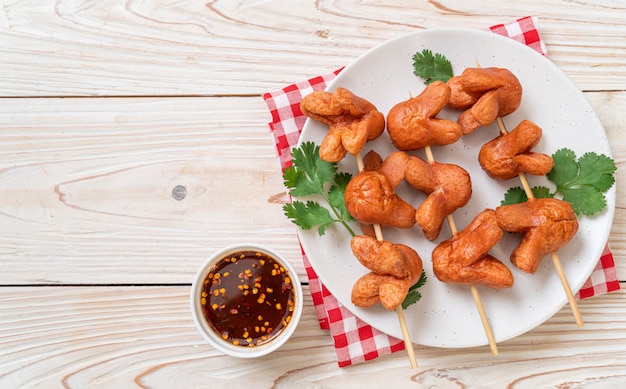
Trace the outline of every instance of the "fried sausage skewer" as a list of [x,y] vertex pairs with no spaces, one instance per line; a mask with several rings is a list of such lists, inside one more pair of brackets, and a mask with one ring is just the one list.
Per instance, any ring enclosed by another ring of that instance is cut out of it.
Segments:
[[521,103],[522,87],[516,76],[507,69],[499,68],[478,68],[466,68],[461,75],[453,77],[447,81],[452,93],[448,105],[458,109],[465,109],[459,117],[457,122],[461,126],[463,134],[469,134],[478,128],[490,124],[498,117],[505,116],[515,111]]
[[[550,254],[554,265],[566,295],[577,325],[579,328],[584,326],[584,322],[581,315],[575,298],[565,274],[559,257],[557,253],[553,251]],[[534,195],[524,172],[519,172],[518,175],[529,201],[535,201]],[[501,117],[497,117],[497,121],[501,134],[507,134],[508,132],[504,123]]]
[[495,211],[491,209],[485,209],[475,217],[473,221],[463,230],[449,239],[439,244],[432,252],[433,271],[436,277],[443,282],[463,284],[480,284],[495,289],[510,288],[514,282],[512,273],[502,262],[487,253],[502,237],[503,231],[498,224]]
[[330,162],[337,162],[344,158],[347,153],[354,155],[358,154],[364,146],[366,142],[377,138],[383,133],[385,126],[385,119],[383,114],[370,102],[353,94],[347,89],[339,87],[335,92],[319,91],[313,92],[302,99],[300,106],[302,112],[307,116],[317,121],[327,124],[330,128],[320,146],[320,159]]
[[[556,252],[551,252],[550,254],[566,295],[576,321],[578,327],[583,327],[584,325],[579,309],[568,281],[566,277],[559,257]],[[520,180],[529,201],[533,201],[535,198],[524,172],[519,172],[518,176]],[[501,112],[496,118],[496,121],[499,127],[501,134],[505,135],[509,133],[502,118]],[[480,68],[480,64],[476,60],[477,67]]]
[[[451,97],[451,87],[441,81],[436,81],[426,86],[417,97],[411,97],[394,105],[387,114],[387,131],[394,145],[400,152],[393,153],[386,159],[384,165],[390,165],[390,170],[415,188],[427,194],[427,199],[417,208],[416,221],[427,239],[432,241],[438,237],[444,220],[457,209],[466,205],[471,197],[472,190],[470,175],[461,166],[435,162],[430,149],[431,145],[447,145],[456,142],[462,134],[460,124],[436,117],[448,103]],[[408,155],[402,151],[425,149],[429,158],[426,163],[420,157]]]
[[[418,366],[413,346],[404,315],[404,311],[400,303],[395,309],[403,336],[405,347],[409,356],[410,363],[412,368],[417,368]],[[383,241],[384,240],[380,224],[373,224],[376,239],[379,241]],[[360,153],[357,153],[355,156],[359,172],[363,172],[365,164],[362,157]]]
[[510,256],[511,262],[523,271],[532,274],[536,272],[541,261],[547,254],[557,251],[568,243],[578,230],[578,223],[572,206],[569,202],[553,198],[537,198],[526,202],[500,206],[496,208],[495,212],[498,225],[505,231],[524,234],[522,241],[515,249]]
[[[449,86],[444,84],[439,86],[438,82],[435,87],[430,86],[425,89],[420,96],[417,96],[414,100],[411,95],[408,102],[397,104],[390,112],[395,111],[393,116],[414,115],[418,114],[423,116],[425,110],[416,108],[415,104],[419,102],[427,103],[429,102],[419,97],[424,94],[430,96],[436,91],[445,96],[449,97],[450,93]],[[479,313],[492,354],[497,355],[498,351],[494,335],[487,317],[481,298],[475,285],[471,283],[470,289]],[[435,160],[431,149],[430,144],[437,144],[439,143],[431,140],[423,145],[424,150],[429,164],[434,164]],[[453,236],[457,234],[456,224],[451,213],[446,216]],[[431,109],[426,116],[431,120],[440,111]],[[392,123],[396,121],[400,122],[411,123],[411,120],[405,119],[393,118]],[[401,110],[396,107],[401,107],[407,103],[410,109]],[[457,138],[452,137],[447,140],[455,139],[449,143],[453,143]],[[441,104],[437,104],[438,109],[444,108]],[[443,142],[439,144],[447,144]]]
[[536,146],[540,140],[542,135],[542,130],[540,127],[528,120],[524,120],[511,131],[505,134],[501,134],[492,140],[483,145],[479,153],[478,159],[481,166],[491,178],[498,180],[507,180],[516,177],[521,172],[528,174],[543,176],[550,172],[554,165],[553,158],[546,154],[537,153],[532,151],[532,147]]
[[[364,165],[360,152],[367,141],[372,140],[381,135],[384,130],[385,124],[384,116],[368,101],[352,93],[344,88],[338,88],[334,93],[326,92],[314,92],[304,97],[300,106],[303,113],[310,118],[329,125],[329,130],[320,148],[320,158],[329,162],[337,162],[344,158],[347,152],[355,156],[359,172],[363,171]],[[412,368],[418,367],[413,347],[401,304],[395,308],[403,336],[404,342]],[[373,224],[377,240],[383,241],[382,231],[379,224]]]
[[448,85],[440,81],[435,81],[427,86],[417,97],[401,102],[392,107],[387,116],[387,131],[394,146],[401,151],[417,150],[429,145],[447,145],[456,142],[462,135],[462,128],[458,123],[436,117],[449,101],[451,90]]
[[379,302],[388,310],[392,311],[403,302],[409,292],[409,288],[419,280],[423,269],[421,258],[417,252],[408,246],[401,244],[395,244],[389,241],[381,241],[371,236],[356,235],[351,241],[351,247],[354,254],[362,265],[371,270],[371,272],[359,278],[352,288],[351,301],[358,307],[369,307]]
[[[498,355],[497,345],[487,316],[478,290],[474,284],[470,284],[470,290],[474,299],[475,304],[478,310],[491,351],[493,355]],[[453,238],[458,233],[454,219],[452,214],[447,215],[447,219]],[[434,157],[430,146],[426,146],[425,151],[428,162],[434,162]]]

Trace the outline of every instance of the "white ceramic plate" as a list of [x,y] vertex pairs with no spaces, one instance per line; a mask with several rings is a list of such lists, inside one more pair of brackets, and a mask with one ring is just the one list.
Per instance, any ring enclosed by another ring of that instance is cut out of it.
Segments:
[[[465,67],[474,67],[477,59],[482,67],[506,67],[518,77],[523,87],[522,103],[518,110],[503,119],[509,131],[526,118],[543,128],[543,138],[534,151],[550,154],[563,147],[571,148],[579,156],[588,151],[611,155],[605,132],[595,113],[578,87],[548,59],[522,44],[490,32],[459,29],[432,29],[408,34],[386,42],[364,54],[344,69],[328,87],[331,91],[341,86],[371,101],[385,116],[393,105],[421,92],[425,86],[422,80],[412,73],[412,55],[426,48],[445,55],[452,62],[454,74],[460,74]],[[413,343],[437,347],[470,347],[488,344],[469,286],[444,284],[432,274],[431,251],[440,242],[451,237],[446,223],[437,241],[427,241],[418,226],[408,230],[384,228],[385,239],[406,244],[414,248],[422,258],[429,281],[421,290],[423,298],[404,312]],[[549,318],[568,302],[550,257],[545,258],[536,274],[531,275],[521,272],[510,263],[509,255],[520,239],[519,235],[505,233],[504,238],[489,252],[510,267],[515,277],[515,284],[511,289],[496,291],[482,286],[478,288],[496,340],[500,342],[529,331]],[[356,280],[368,271],[352,255],[349,244],[350,236],[338,223],[320,237],[315,230],[299,232],[302,244],[316,272],[333,295],[359,318],[385,333],[402,339],[402,335],[396,314],[385,310],[379,305],[366,309],[355,307],[350,300],[351,289]],[[480,146],[498,135],[498,126],[494,124],[481,128],[451,145],[432,148],[435,159],[440,162],[459,164],[471,174],[474,194],[468,204],[454,213],[457,229],[462,230],[483,208],[497,208],[508,188],[521,185],[518,178],[502,182],[490,179],[479,166],[477,157]],[[581,216],[579,231],[573,240],[558,253],[573,292],[577,291],[591,273],[607,242],[615,205],[615,186],[607,193],[608,207],[593,217]],[[326,126],[308,119],[300,141],[313,141],[320,144],[327,130]],[[373,149],[384,157],[394,150],[385,131],[380,138],[367,144],[363,152]],[[402,183],[398,190],[399,195],[417,207],[426,196]],[[355,159],[349,155],[340,163],[340,171],[357,174]],[[554,186],[543,177],[528,176],[531,185]],[[455,120],[459,113],[447,109],[439,116]],[[572,329],[577,328],[573,316],[571,322]],[[425,159],[421,150],[415,153]]]

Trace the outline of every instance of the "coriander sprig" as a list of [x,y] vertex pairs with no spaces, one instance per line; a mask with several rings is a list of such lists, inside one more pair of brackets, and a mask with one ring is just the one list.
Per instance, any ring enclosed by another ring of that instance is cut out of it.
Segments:
[[447,58],[443,55],[438,53],[433,54],[431,50],[425,49],[420,52],[416,52],[413,56],[413,67],[415,75],[424,79],[424,84],[429,84],[437,80],[445,82],[452,78],[453,72],[451,64]]
[[[575,152],[564,147],[553,154],[554,165],[552,169],[546,176],[556,187],[553,193],[546,186],[536,186],[532,188],[533,195],[537,198],[553,198],[560,194],[562,199],[571,203],[576,214],[592,215],[606,207],[606,199],[604,193],[614,185],[615,179],[614,175],[616,168],[614,160],[603,154],[599,155],[593,151],[583,154],[577,161]],[[512,204],[527,201],[527,197],[523,189],[519,187],[509,189],[505,196],[502,205]]]
[[356,236],[348,223],[355,220],[347,211],[344,200],[345,189],[352,176],[348,173],[337,173],[337,164],[322,160],[319,156],[319,147],[312,142],[306,142],[291,151],[292,165],[283,171],[284,183],[293,197],[306,197],[312,195],[321,195],[330,207],[331,211],[311,199],[304,202],[296,200],[283,206],[284,213],[290,220],[301,228],[307,230],[316,227],[320,236],[324,235],[326,228],[333,223],[340,222],[352,236]]

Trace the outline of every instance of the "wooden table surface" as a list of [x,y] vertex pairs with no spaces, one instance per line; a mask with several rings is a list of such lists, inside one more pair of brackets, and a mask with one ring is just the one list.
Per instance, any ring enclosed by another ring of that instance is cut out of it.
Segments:
[[[383,41],[414,30],[451,26],[480,29],[528,15],[537,15],[550,58],[582,89],[604,125],[617,166],[617,204],[610,239],[622,287],[626,281],[625,182],[626,124],[626,2],[542,0],[513,2],[483,1],[347,1],[133,1],[20,1],[4,0],[0,12],[0,192],[0,388],[42,387],[171,388],[214,387],[426,387],[453,388],[606,387],[626,380],[626,292],[609,293],[579,303],[586,325],[578,330],[567,307],[529,333],[499,344],[499,356],[493,356],[487,348],[441,349],[416,346],[419,368],[411,369],[404,351],[344,369],[338,368],[330,336],[318,326],[310,296],[306,295],[304,315],[293,337],[280,351],[255,361],[225,357],[205,343],[193,325],[188,302],[189,285],[200,264],[215,250],[243,240],[266,243],[289,258],[305,280],[294,226],[282,216],[281,206],[287,199],[267,122],[271,119],[261,93],[340,68]],[[186,198],[174,200],[171,190],[180,185],[186,189]]]

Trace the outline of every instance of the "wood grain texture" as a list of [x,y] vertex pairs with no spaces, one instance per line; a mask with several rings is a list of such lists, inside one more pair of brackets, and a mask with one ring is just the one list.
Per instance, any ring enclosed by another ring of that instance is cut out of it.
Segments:
[[626,231],[626,145],[624,141],[626,137],[626,92],[608,92],[606,93],[586,93],[585,95],[593,107],[604,127],[611,147],[612,156],[617,166],[616,176],[616,206],[609,242],[613,252],[616,264],[618,277],[621,281],[626,280],[626,242],[624,238]]
[[329,334],[317,326],[310,300],[305,301],[304,316],[293,337],[277,352],[259,359],[243,361],[224,356],[207,345],[195,329],[189,311],[187,286],[166,287],[24,287],[0,288],[3,313],[0,317],[0,387],[79,388],[143,387],[148,388],[195,387],[200,388],[249,388],[253,381],[255,387],[286,388],[296,386],[335,388],[359,387],[366,381],[370,387],[406,387],[470,388],[587,387],[604,387],[625,381],[626,351],[626,308],[623,303],[626,291],[600,296],[580,303],[581,312],[586,319],[586,327],[577,329],[567,306],[545,323],[524,335],[499,344],[500,355],[492,356],[487,347],[463,349],[441,349],[415,346],[420,367],[410,370],[405,354],[400,352],[374,361],[342,369],[338,369]]
[[344,66],[369,49],[393,37],[420,29],[444,27],[484,28],[531,14],[540,16],[542,33],[550,52],[550,58],[584,90],[626,90],[626,42],[626,9],[623,2],[605,1],[526,1],[515,6],[499,1],[397,1],[387,4],[375,1],[355,2],[345,0],[327,1],[293,1],[287,7],[283,1],[166,1],[108,0],[96,2],[86,1],[4,1],[0,17],[0,96],[103,96],[204,95],[257,94],[320,74],[325,74]]
[[[419,369],[412,370],[404,352],[340,370],[329,333],[319,328],[306,284],[304,315],[293,338],[276,353],[254,361],[228,358],[206,344],[193,326],[188,303],[189,285],[199,265],[216,249],[241,240],[264,243],[285,254],[305,280],[294,226],[283,217],[281,207],[287,199],[267,122],[271,120],[260,94],[342,67],[371,48],[398,35],[422,29],[454,26],[480,29],[528,15],[539,15],[541,32],[552,59],[585,93],[606,129],[617,165],[617,206],[609,240],[623,289],[626,285],[626,172],[626,4],[616,0],[451,1],[247,0],[174,1],[108,0],[5,0],[0,3],[0,303],[0,388],[235,388],[268,387],[282,388],[421,387],[439,388],[618,387],[626,380],[626,291],[602,295],[578,303],[586,325],[578,330],[567,306],[529,333],[499,344],[499,356],[493,357],[487,348],[441,349],[416,346]],[[172,189],[183,185],[187,194],[181,201],[173,198]]]
[[[0,106],[0,187],[4,196],[0,211],[0,264],[0,284],[101,283],[190,283],[197,268],[213,251],[243,239],[272,246],[291,259],[302,274],[302,265],[294,227],[282,214],[282,205],[287,199],[273,142],[266,123],[270,118],[261,98],[211,98],[123,99],[62,99],[4,100]],[[172,189],[179,185],[186,187],[187,196],[179,202],[172,197]]]
[[[271,119],[261,97],[197,98],[4,99],[0,107],[0,184],[4,200],[0,206],[0,265],[0,284],[143,284],[190,283],[197,268],[215,250],[243,239],[271,245],[292,260],[300,275],[304,274],[294,226],[283,216],[282,205],[287,199],[267,122]],[[626,92],[598,92],[586,94],[596,108],[609,136],[618,166],[624,166],[626,150],[620,148],[626,117]],[[626,280],[624,224],[626,180],[622,169],[618,169],[617,208],[610,243],[616,255],[620,280]],[[177,184],[187,188],[187,196],[179,202],[170,193]]]

